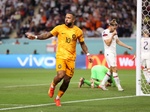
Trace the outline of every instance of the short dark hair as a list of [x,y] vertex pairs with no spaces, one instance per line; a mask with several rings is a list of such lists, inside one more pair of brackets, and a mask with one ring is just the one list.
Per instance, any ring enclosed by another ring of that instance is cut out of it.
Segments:
[[117,26],[118,24],[116,20],[117,19],[112,19],[109,24],[109,25],[113,26]]
[[75,13],[71,12],[66,12],[66,14],[70,14],[73,15],[74,19],[76,17]]

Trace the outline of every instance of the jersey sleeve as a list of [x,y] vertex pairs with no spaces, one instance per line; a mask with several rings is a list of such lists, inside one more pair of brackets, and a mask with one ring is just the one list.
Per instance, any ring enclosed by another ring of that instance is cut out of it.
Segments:
[[105,40],[109,39],[110,37],[109,38],[109,34],[108,30],[104,30],[102,33],[102,39]]
[[115,35],[114,38],[117,39],[118,39],[118,35]]
[[50,32],[53,36],[57,36],[59,31],[59,26],[57,26],[53,28]]
[[79,42],[83,42],[84,40],[84,38],[82,30],[79,29],[78,32],[78,40]]

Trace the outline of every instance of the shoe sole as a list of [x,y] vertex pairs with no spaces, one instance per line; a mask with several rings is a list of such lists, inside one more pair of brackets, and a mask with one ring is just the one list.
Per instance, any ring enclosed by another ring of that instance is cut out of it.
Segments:
[[[61,105],[55,105],[58,107],[61,107]],[[56,104],[56,100],[54,100],[55,104]]]
[[80,79],[80,81],[78,85],[78,86],[80,89],[83,84],[83,79]]
[[120,91],[125,91],[123,90],[117,90]]

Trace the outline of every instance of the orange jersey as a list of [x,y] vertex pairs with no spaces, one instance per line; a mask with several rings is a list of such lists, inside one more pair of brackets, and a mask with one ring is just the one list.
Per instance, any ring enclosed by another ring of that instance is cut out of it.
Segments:
[[75,60],[76,56],[76,47],[77,39],[79,42],[83,42],[84,41],[83,34],[82,30],[78,27],[74,25],[73,28],[70,28],[68,27],[64,24],[60,25],[59,25],[54,28],[54,29],[50,31],[50,33],[58,38],[58,43],[57,47],[56,58],[64,59]]

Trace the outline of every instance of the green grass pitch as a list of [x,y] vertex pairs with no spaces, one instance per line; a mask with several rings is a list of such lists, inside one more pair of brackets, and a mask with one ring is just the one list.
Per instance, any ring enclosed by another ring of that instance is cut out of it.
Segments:
[[[56,107],[54,103],[54,98],[49,98],[47,94],[50,84],[52,80],[56,73],[55,70],[49,69],[0,69],[0,111],[7,112],[148,112],[150,109],[150,96],[135,96],[136,89],[135,86],[135,80],[136,76],[135,70],[119,70],[119,76],[121,81],[122,87],[126,90],[122,92],[117,91],[117,87],[108,87],[109,91],[102,91],[101,89],[95,88],[93,89],[85,85],[81,88],[78,88],[78,84],[80,77],[83,77],[90,80],[90,70],[86,70],[76,69],[74,76],[72,79],[68,89],[64,95],[61,99],[62,107]],[[58,84],[55,93],[54,97],[55,97],[59,88],[60,84]]]

